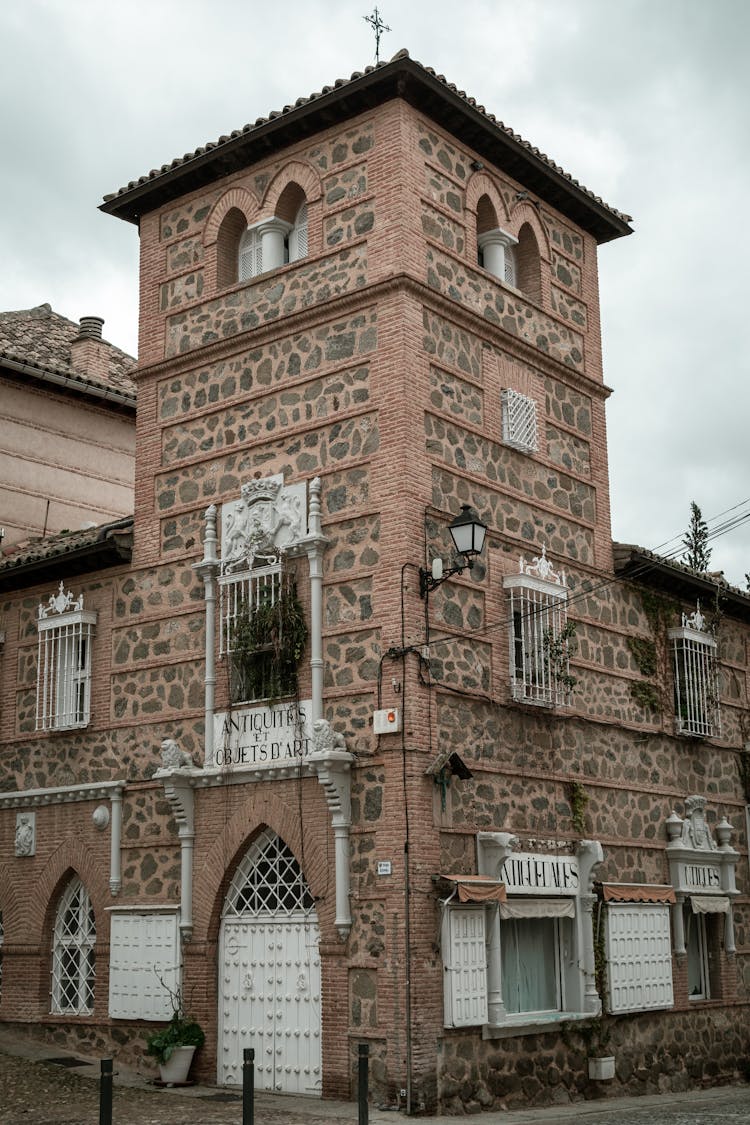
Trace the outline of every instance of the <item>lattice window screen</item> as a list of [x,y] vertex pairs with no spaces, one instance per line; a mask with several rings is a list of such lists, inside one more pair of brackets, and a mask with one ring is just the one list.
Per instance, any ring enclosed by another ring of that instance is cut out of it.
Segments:
[[445,1025],[454,1027],[487,1024],[488,1016],[485,915],[484,907],[448,909],[446,944],[444,951],[444,993]]
[[511,389],[507,389],[502,392],[502,434],[504,443],[523,452],[534,452],[538,449],[536,404],[533,399]]
[[52,1013],[81,1014],[91,1014],[94,1001],[95,961],[94,949],[96,934],[94,915],[88,894],[80,880],[75,877],[63,893],[57,912],[53,938],[52,979]]
[[109,1015],[113,1018],[129,1018],[149,1020],[169,1020],[174,1011],[170,992],[175,996],[181,983],[179,922],[176,912],[168,914],[112,914],[110,945]]
[[297,916],[311,914],[314,909],[314,902],[297,861],[290,849],[275,833],[265,830],[255,842],[236,871],[225,900],[224,915],[249,916],[274,915]]
[[608,1011],[618,1013],[667,1008],[673,1005],[672,961],[670,935],[670,909],[668,905],[642,904],[610,904],[606,918],[606,944],[608,979]]

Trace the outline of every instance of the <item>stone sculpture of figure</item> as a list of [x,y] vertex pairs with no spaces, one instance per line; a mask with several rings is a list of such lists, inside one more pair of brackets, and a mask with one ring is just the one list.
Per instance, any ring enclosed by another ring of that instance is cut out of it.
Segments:
[[685,804],[687,816],[683,823],[682,841],[685,846],[703,850],[716,850],[716,845],[705,819],[704,811],[707,802],[705,798],[697,795],[686,798]]
[[313,725],[313,753],[329,753],[333,751],[346,751],[346,746],[343,734],[334,730],[329,721],[324,719],[317,719]]
[[29,856],[33,854],[35,833],[32,817],[28,814],[19,814],[17,821],[15,839],[15,852],[16,856]]
[[183,768],[194,769],[194,763],[192,757],[186,752],[182,750],[174,739],[166,738],[162,742],[160,747],[162,762],[162,768],[166,770],[175,770]]

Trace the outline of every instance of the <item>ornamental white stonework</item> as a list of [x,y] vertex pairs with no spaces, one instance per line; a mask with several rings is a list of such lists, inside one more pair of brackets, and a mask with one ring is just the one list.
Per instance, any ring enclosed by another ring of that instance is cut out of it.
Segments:
[[274,476],[245,482],[241,487],[240,499],[224,504],[222,508],[222,550],[221,573],[226,574],[252,569],[257,565],[267,565],[278,561],[280,554],[289,549],[306,534],[306,495],[304,483],[285,486],[281,473]]

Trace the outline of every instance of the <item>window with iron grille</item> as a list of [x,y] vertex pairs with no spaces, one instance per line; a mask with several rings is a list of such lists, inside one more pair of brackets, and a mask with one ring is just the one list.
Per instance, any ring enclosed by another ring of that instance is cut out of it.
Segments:
[[504,443],[523,452],[535,452],[538,448],[536,409],[536,404],[533,399],[511,389],[505,389],[502,393],[502,435]]
[[[274,689],[276,678],[274,667],[276,648],[272,639],[259,638],[260,643],[255,644],[249,634],[250,622],[262,615],[273,621],[274,611],[279,604],[283,583],[281,563],[275,563],[248,571],[222,575],[219,580],[221,613],[220,654],[230,658],[231,680],[230,689],[233,702],[248,702],[265,699],[279,694]],[[266,635],[271,638],[273,634],[272,628]]]
[[63,893],[57,910],[54,930],[52,958],[52,1012],[59,1014],[91,1014],[94,1002],[95,958],[94,950],[96,935],[94,915],[88,894],[80,879],[76,877],[68,885]]
[[716,641],[706,628],[706,618],[701,614],[699,604],[692,615],[682,614],[682,627],[670,630],[668,634],[673,646],[674,672],[675,719],[677,733],[703,737],[711,737],[719,734],[718,684],[716,658]]
[[92,641],[97,613],[84,610],[82,593],[76,600],[61,582],[57,593],[50,596],[47,604],[40,604],[38,612],[38,649],[36,719],[36,730],[64,729],[87,726],[90,717]]
[[567,621],[567,591],[563,574],[554,571],[543,548],[542,555],[528,564],[521,557],[519,574],[504,577],[504,587],[510,594],[509,631],[509,651],[512,695],[515,700],[540,705],[562,705],[569,701],[572,684],[569,668],[569,627]]

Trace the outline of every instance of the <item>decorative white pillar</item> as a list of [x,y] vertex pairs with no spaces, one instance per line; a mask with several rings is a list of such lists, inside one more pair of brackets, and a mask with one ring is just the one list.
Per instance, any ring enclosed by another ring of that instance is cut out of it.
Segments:
[[300,546],[304,548],[309,564],[310,592],[310,655],[312,710],[312,723],[323,718],[323,673],[324,665],[322,648],[323,598],[323,554],[328,541],[322,534],[321,515],[321,480],[317,476],[309,484],[308,535],[300,541]]
[[165,795],[171,806],[178,825],[178,834],[180,842],[181,858],[180,932],[184,942],[191,941],[193,926],[192,910],[193,888],[193,855],[195,834],[194,825],[194,795],[190,773],[186,770],[159,770],[154,776],[161,779],[164,785]]
[[109,883],[111,894],[115,897],[121,889],[121,844],[122,822],[122,804],[123,790],[120,786],[110,791],[111,813],[110,836],[110,878]]
[[598,1015],[601,1011],[601,1000],[596,988],[596,970],[594,949],[593,908],[598,898],[593,892],[593,885],[598,869],[603,862],[603,850],[599,841],[581,840],[577,848],[580,892],[578,896],[579,908],[576,912],[576,921],[579,956],[584,979],[583,1002],[582,1011]]
[[506,280],[506,251],[516,245],[518,241],[514,236],[498,228],[478,235],[477,242],[483,253],[483,262],[484,268],[495,276],[504,281]]
[[263,273],[281,267],[284,263],[285,254],[284,249],[285,238],[292,228],[291,224],[278,218],[273,218],[263,222],[259,229],[261,241],[262,267]]
[[205,768],[212,768],[214,763],[214,721],[216,674],[216,607],[217,577],[220,565],[217,553],[217,507],[211,504],[205,513],[204,558],[192,567],[204,581],[205,612],[205,670],[204,739],[205,749],[204,764]]
[[[501,1023],[507,1018],[502,994],[500,912],[498,903],[486,908],[488,928],[487,943],[487,965],[488,1021],[491,1026]],[[477,870],[480,875],[487,875],[501,882],[503,878],[503,865],[518,844],[518,838],[510,833],[481,831],[477,835]]]
[[314,770],[325,792],[328,805],[331,812],[334,837],[336,912],[335,925],[342,941],[348,937],[352,923],[350,905],[350,871],[351,779],[350,773],[353,756],[346,751],[343,736],[335,732],[327,720],[319,719],[313,724],[313,750],[307,760]]

